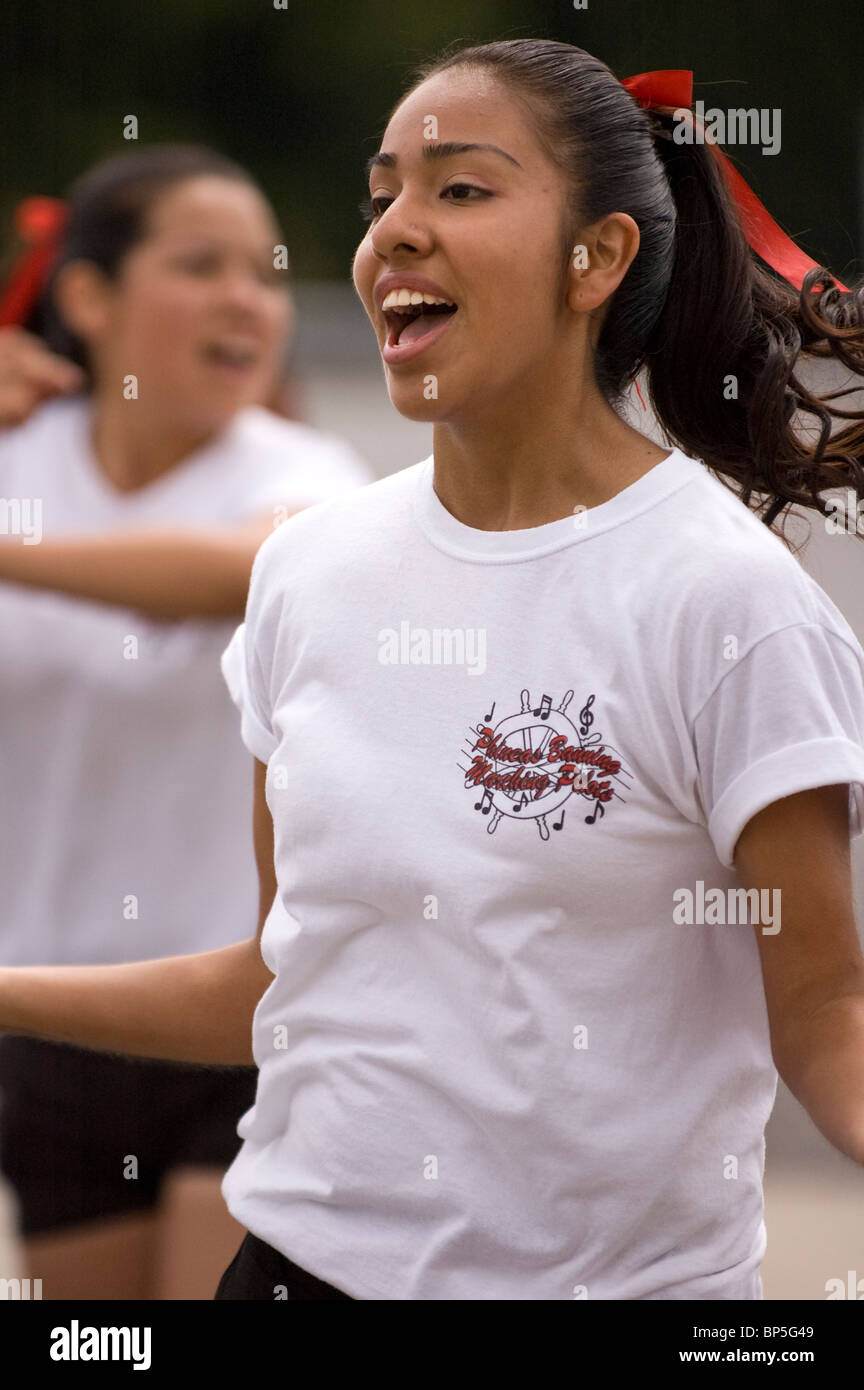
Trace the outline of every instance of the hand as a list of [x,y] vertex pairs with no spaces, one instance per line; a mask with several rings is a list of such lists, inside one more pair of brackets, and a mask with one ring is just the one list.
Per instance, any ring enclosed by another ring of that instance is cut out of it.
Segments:
[[82,389],[86,383],[85,374],[79,367],[67,359],[52,352],[35,336],[17,326],[0,327],[0,428],[7,428],[23,423],[43,401],[57,394],[69,394]]

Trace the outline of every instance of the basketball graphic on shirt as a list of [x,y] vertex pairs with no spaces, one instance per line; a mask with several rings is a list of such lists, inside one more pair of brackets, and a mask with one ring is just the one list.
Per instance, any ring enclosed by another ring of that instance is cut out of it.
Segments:
[[[550,830],[563,831],[568,804],[575,795],[592,809],[585,817],[586,824],[595,824],[615,794],[613,783],[622,766],[620,760],[609,755],[598,731],[592,731],[594,694],[588,696],[579,712],[577,725],[567,714],[574,692],[568,689],[556,707],[546,692],[533,701],[529,689],[521,690],[521,709],[493,724],[495,705],[471,731],[466,750],[470,765],[460,767],[465,774],[465,788],[474,795],[473,808],[485,822],[488,833],[494,833],[503,818],[536,821],[541,840],[550,840]],[[570,819],[578,807],[573,804]]]

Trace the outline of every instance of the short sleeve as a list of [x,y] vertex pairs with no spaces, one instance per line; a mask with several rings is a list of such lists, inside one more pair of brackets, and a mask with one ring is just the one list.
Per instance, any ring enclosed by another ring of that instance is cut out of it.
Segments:
[[721,864],[731,869],[738,838],[748,821],[766,806],[779,799],[820,785],[849,784],[850,835],[864,834],[864,654],[860,647],[820,623],[792,624],[763,638],[724,675],[694,720],[693,735],[700,793],[710,836]]
[[260,558],[263,550],[259,550],[254,563],[247,601],[245,620],[236,629],[220,660],[220,666],[232,700],[241,712],[241,740],[256,759],[266,764],[278,745],[278,739],[272,729],[269,684],[265,677],[263,655],[256,642],[259,627],[258,618],[261,605]]

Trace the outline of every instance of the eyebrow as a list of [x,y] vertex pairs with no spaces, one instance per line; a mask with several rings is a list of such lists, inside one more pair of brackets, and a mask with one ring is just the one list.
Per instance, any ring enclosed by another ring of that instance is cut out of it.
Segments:
[[[476,151],[497,153],[518,168],[522,167],[515,158],[495,145],[482,143],[441,142],[433,144],[424,144],[421,157],[425,160],[443,160],[454,156]],[[395,168],[398,162],[396,155],[380,150],[367,161],[365,171],[367,178],[374,168],[381,166]]]

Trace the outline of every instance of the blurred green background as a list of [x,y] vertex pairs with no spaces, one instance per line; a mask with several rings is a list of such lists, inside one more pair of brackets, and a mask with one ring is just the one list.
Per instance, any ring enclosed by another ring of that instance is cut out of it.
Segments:
[[363,226],[356,207],[364,194],[362,167],[414,65],[451,41],[540,36],[575,42],[605,60],[619,77],[654,68],[693,68],[696,97],[709,105],[782,108],[782,150],[776,157],[733,145],[726,150],[777,220],[815,259],[824,259],[842,279],[864,272],[864,96],[862,92],[863,0],[723,0],[714,6],[702,0],[588,0],[588,9],[534,0],[318,0],[287,0],[287,9],[274,9],[273,0],[148,0],[134,5],[95,0],[3,0],[0,16],[0,143],[0,245],[9,242],[13,204],[28,193],[62,194],[71,179],[97,159],[131,147],[121,136],[124,115],[138,116],[140,144],[177,139],[204,141],[248,164],[267,190],[281,218],[298,280],[344,279]]

